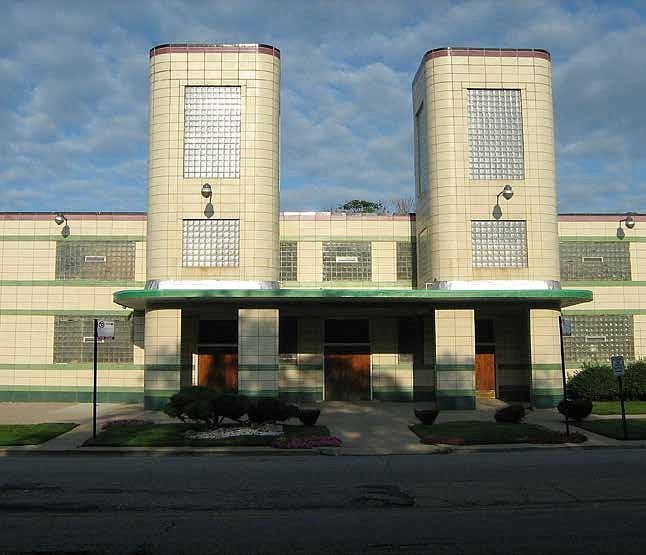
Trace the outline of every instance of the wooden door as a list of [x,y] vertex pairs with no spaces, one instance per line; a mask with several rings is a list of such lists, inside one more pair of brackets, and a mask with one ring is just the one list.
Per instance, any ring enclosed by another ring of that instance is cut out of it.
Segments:
[[370,352],[368,346],[328,346],[325,350],[325,400],[348,400],[352,401],[365,400],[370,400]]
[[201,349],[198,355],[198,385],[209,387],[221,393],[237,393],[238,385],[237,348],[235,345],[230,347],[214,347]]
[[476,391],[495,391],[495,376],[496,372],[495,355],[494,353],[476,353]]

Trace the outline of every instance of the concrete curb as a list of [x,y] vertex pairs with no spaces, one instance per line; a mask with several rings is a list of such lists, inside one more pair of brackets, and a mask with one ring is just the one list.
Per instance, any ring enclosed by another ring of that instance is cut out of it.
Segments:
[[257,447],[253,448],[237,447],[205,447],[201,448],[189,447],[184,448],[180,447],[80,447],[72,449],[38,449],[33,446],[0,448],[0,458],[11,456],[42,456],[138,456],[173,456],[184,455],[188,456],[207,455],[267,456],[288,456],[303,455],[310,456],[328,454],[319,449],[280,449],[269,447]]

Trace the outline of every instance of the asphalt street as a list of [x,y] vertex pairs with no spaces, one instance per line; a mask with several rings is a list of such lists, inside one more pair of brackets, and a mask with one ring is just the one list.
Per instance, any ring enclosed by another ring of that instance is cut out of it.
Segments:
[[0,459],[0,550],[4,553],[510,553],[646,553],[646,467],[643,450],[544,450],[508,453],[350,457],[300,456],[235,457],[231,456],[16,456]]

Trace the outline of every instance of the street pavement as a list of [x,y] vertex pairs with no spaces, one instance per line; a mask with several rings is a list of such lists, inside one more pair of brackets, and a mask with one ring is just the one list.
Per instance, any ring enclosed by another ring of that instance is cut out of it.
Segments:
[[119,456],[16,456],[0,458],[0,552],[5,553],[365,553],[571,553],[644,553],[646,549],[646,486],[643,450],[546,450],[523,452],[432,455],[307,457]]

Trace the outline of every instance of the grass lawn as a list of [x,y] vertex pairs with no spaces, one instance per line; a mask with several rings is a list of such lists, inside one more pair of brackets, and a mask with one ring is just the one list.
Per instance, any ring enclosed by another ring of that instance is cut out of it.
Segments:
[[0,425],[0,446],[34,445],[38,445],[72,429],[78,425],[74,423],[43,423],[41,424],[19,425]]
[[[445,444],[462,445],[507,444],[523,443],[546,444],[563,443],[567,442],[564,434],[547,429],[541,426],[519,423],[515,424],[475,421],[457,421],[430,425],[418,424],[411,426],[411,430],[419,437],[422,443],[431,444],[441,443]],[[585,436],[580,435],[569,438],[570,442],[578,442],[585,441]]]
[[[172,424],[147,424],[132,426],[114,426],[98,434],[96,440],[89,439],[83,446],[103,446],[126,447],[138,446],[149,447],[206,446],[270,446],[276,437],[238,437],[215,440],[188,440],[184,435],[187,430],[196,429],[196,425],[183,423],[174,423]],[[315,426],[311,427],[290,425],[283,425],[284,432],[286,437],[308,437],[329,436],[329,430],[324,426]]]
[[[592,413],[600,415],[621,415],[621,410],[620,401],[594,401]],[[646,414],[646,401],[626,401],[625,406],[626,414]]]
[[[623,430],[621,417],[617,419],[589,420],[573,423],[574,425],[589,431],[615,439],[623,439]],[[628,438],[632,440],[642,440],[646,439],[646,420],[627,419]]]

